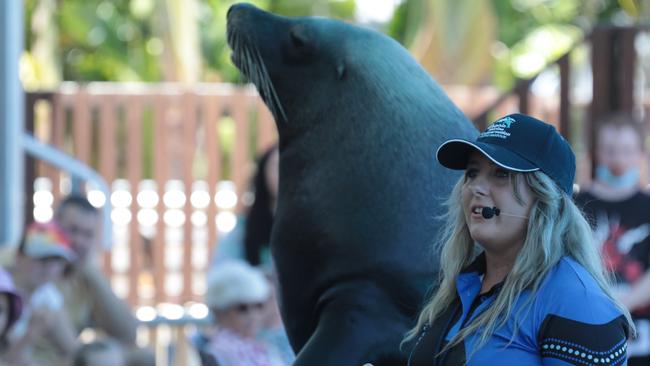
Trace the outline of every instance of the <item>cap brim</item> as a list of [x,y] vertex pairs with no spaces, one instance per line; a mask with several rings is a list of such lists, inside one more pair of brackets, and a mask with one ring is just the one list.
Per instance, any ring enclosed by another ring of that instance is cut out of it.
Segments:
[[539,170],[539,168],[517,154],[503,147],[476,141],[474,142],[461,139],[453,139],[447,141],[440,146],[435,154],[440,164],[450,169],[459,170],[464,170],[467,166],[468,160],[471,152],[476,151],[481,153],[494,163],[499,166],[512,171],[523,172],[530,172]]
[[54,257],[61,258],[69,262],[73,262],[76,257],[74,253],[70,250],[58,247],[44,246],[36,244],[32,244],[25,248],[25,254],[33,258],[49,258]]

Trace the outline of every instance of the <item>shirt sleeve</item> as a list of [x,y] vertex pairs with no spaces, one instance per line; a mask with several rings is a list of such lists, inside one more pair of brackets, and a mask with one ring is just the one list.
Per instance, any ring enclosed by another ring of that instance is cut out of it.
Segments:
[[539,342],[542,359],[545,366],[556,365],[578,365],[582,366],[589,365],[626,365],[628,331],[626,318],[622,315],[606,323],[598,324],[591,324],[555,315],[549,314],[545,319],[540,329],[539,336]]
[[536,329],[537,346],[544,365],[577,365],[581,366],[592,365],[626,365],[627,353],[627,340],[630,332],[627,319],[616,305],[603,291],[593,278],[583,267],[573,260],[564,259],[559,264],[555,273],[550,276],[549,280],[537,298]]

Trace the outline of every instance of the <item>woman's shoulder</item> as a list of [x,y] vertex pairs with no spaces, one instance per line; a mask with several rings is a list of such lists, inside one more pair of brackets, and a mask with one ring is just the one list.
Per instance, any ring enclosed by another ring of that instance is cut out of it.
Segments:
[[568,362],[579,361],[597,362],[607,364],[614,364],[625,359],[626,343],[629,333],[626,317],[608,295],[603,291],[597,282],[583,266],[569,257],[563,257],[547,276],[535,298],[537,313],[536,337],[543,357],[560,359]]
[[622,315],[621,311],[593,277],[581,264],[569,257],[563,257],[546,276],[536,296],[536,301],[541,302],[543,311],[578,321],[594,324],[605,323]]

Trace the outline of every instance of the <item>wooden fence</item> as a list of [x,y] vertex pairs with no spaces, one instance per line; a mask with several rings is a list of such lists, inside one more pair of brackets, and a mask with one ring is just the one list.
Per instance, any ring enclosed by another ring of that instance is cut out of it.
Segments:
[[[131,84],[91,83],[84,85],[65,83],[54,93],[28,93],[27,116],[36,137],[73,155],[97,170],[109,184],[121,190],[121,195],[102,198],[119,201],[112,213],[116,223],[113,250],[104,256],[104,269],[133,306],[167,302],[182,303],[201,298],[203,273],[219,233],[213,219],[219,214],[215,199],[219,182],[231,181],[238,199],[230,211],[237,212],[241,207],[255,155],[275,143],[276,135],[272,117],[253,89],[220,84],[183,86],[175,84]],[[49,181],[50,203],[54,206],[69,188],[69,179],[65,174],[38,161],[29,172],[30,178],[45,177]],[[138,201],[142,181],[154,182],[154,201],[147,208],[156,218],[155,225],[146,235],[138,218],[143,208]],[[172,212],[175,223],[166,223],[165,216],[171,213],[166,201],[170,183],[175,183],[177,200]],[[170,294],[165,287],[168,282],[175,283],[180,292]],[[194,196],[197,181],[202,183],[203,194]],[[191,220],[197,212],[202,213],[203,220]],[[204,225],[194,225],[193,221],[203,221]],[[33,197],[28,191],[26,197]]]

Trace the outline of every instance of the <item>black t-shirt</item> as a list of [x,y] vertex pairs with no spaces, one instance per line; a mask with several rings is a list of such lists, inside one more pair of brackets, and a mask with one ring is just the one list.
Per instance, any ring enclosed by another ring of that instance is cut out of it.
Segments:
[[[606,266],[615,274],[618,285],[623,287],[631,285],[640,279],[649,268],[650,262],[650,195],[639,192],[626,199],[618,201],[606,201],[598,198],[589,192],[582,192],[575,197],[576,204],[582,209],[592,228],[597,242],[601,247]],[[650,308],[647,307],[634,312],[635,317],[650,318]]]

